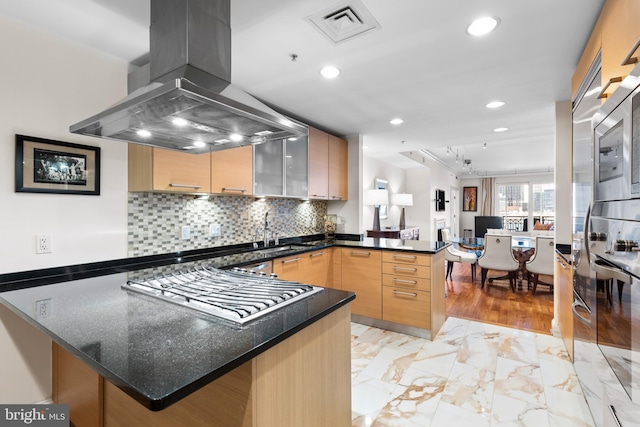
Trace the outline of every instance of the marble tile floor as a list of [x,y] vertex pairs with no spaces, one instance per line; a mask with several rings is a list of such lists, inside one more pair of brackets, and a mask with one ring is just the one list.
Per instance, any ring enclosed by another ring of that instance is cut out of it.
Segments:
[[451,427],[515,426],[554,427],[594,427],[593,421],[573,368],[561,339],[556,337],[472,321],[449,317],[441,331],[432,341],[352,323],[352,427],[359,427]]

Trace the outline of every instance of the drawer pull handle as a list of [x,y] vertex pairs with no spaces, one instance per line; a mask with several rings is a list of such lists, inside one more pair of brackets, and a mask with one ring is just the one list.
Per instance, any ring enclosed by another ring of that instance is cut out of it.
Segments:
[[340,200],[343,198],[340,196],[330,196],[331,199],[336,200]]
[[405,259],[416,260],[417,258],[417,256],[404,255],[400,255],[394,254],[393,258],[394,257],[396,259]]
[[299,258],[292,258],[294,259],[284,260],[283,259],[282,264],[292,263],[295,262],[297,262],[301,259]]
[[309,256],[313,257],[320,256],[324,255],[324,252],[317,252],[319,253],[314,253]]
[[560,257],[556,257],[556,261],[560,264],[561,268],[565,270],[570,269],[570,268]]
[[364,251],[351,251],[351,255],[356,255],[369,256],[371,253],[372,252]]
[[415,293],[405,292],[394,290],[393,293],[397,295],[406,296],[415,297],[419,296]]
[[246,189],[242,188],[222,187],[223,192],[229,191],[234,192],[239,192],[243,193],[247,191]]
[[403,279],[393,278],[393,281],[397,283],[404,283],[416,285],[417,283],[417,281]]
[[627,55],[624,59],[621,64],[622,66],[636,64],[638,61],[638,57],[632,57],[635,52],[640,46],[640,38],[638,38],[638,39],[632,47],[628,54]]
[[177,183],[170,183],[169,185],[170,187],[185,188],[190,188],[199,189],[203,187],[200,185],[183,184]]
[[414,272],[417,272],[417,268],[413,268],[399,267],[394,266],[393,269],[396,271]]
[[624,79],[623,75],[618,77],[614,77],[612,78],[605,84],[600,92],[597,97],[599,99],[607,98],[610,94],[605,93],[611,84],[616,83],[620,83]]

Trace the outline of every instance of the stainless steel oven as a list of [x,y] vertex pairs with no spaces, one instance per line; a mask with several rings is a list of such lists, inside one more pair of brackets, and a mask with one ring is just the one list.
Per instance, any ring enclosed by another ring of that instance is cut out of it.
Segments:
[[596,340],[599,348],[630,400],[640,406],[640,198],[624,201],[595,203],[591,220],[593,234],[607,237],[604,244],[594,246],[592,250],[594,256],[591,265],[595,274],[597,286]]

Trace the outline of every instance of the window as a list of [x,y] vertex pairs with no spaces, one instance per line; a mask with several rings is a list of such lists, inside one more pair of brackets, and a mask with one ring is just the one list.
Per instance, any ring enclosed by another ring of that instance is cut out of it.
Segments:
[[497,184],[497,209],[498,215],[503,217],[503,227],[512,231],[529,231],[533,230],[533,224],[539,222],[547,224],[554,222],[555,216],[555,183],[505,183],[503,184]]

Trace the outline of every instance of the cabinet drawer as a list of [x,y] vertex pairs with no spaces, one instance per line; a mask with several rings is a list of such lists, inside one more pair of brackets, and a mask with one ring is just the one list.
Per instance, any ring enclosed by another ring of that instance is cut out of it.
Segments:
[[429,266],[411,265],[401,264],[383,263],[383,273],[386,274],[396,275],[397,276],[410,277],[429,278],[431,273],[431,269]]
[[343,248],[341,260],[342,262],[342,289],[356,293],[356,298],[352,304],[352,313],[377,319],[382,318],[382,289],[381,252],[372,250],[362,249],[351,249]]
[[424,329],[430,329],[431,324],[430,301],[430,292],[417,291],[413,291],[400,288],[383,286],[383,320]]
[[305,282],[301,280],[304,276],[306,264],[306,260],[303,254],[298,255],[294,255],[277,259],[273,261],[273,271],[277,274],[279,279],[297,281]]
[[383,274],[383,286],[397,287],[406,289],[410,289],[424,291],[430,291],[431,286],[430,279],[426,278],[416,277],[404,277],[396,275],[388,274]]
[[383,262],[388,262],[398,264],[407,264],[416,265],[431,266],[431,259],[430,255],[401,252],[384,251],[382,256]]

